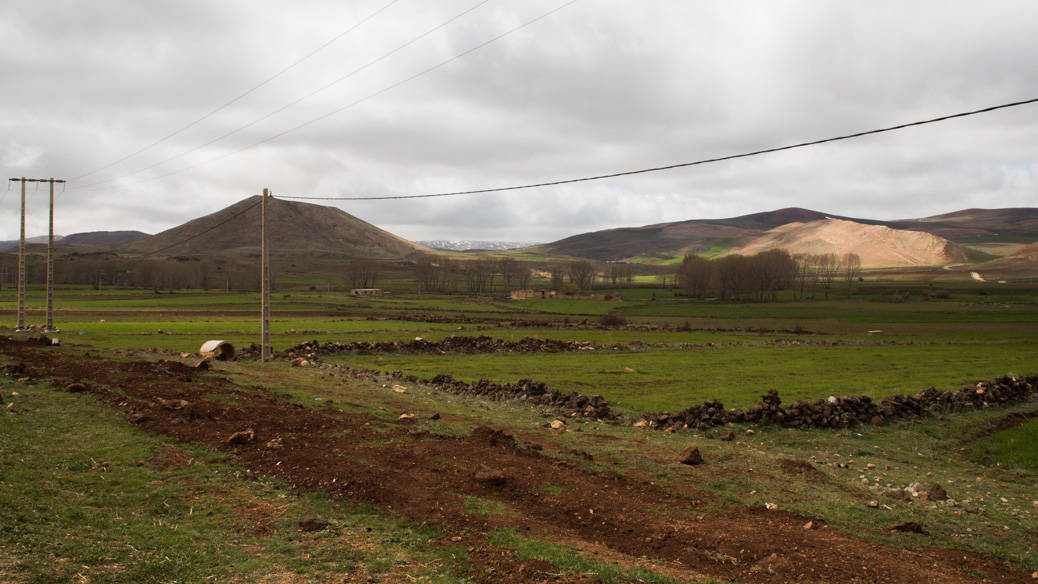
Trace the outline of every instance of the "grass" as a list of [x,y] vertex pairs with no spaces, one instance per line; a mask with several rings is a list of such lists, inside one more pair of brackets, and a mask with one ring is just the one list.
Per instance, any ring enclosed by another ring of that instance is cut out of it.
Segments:
[[605,351],[548,354],[530,353],[507,353],[475,355],[460,359],[450,355],[412,355],[390,354],[328,357],[329,361],[384,371],[398,370],[428,378],[444,372],[469,382],[484,378],[505,384],[529,377],[559,390],[601,395],[614,405],[631,412],[678,410],[708,399],[719,399],[730,407],[744,407],[756,403],[769,388],[776,388],[787,403],[800,399],[823,399],[830,395],[867,395],[876,399],[895,393],[914,393],[933,386],[943,390],[959,389],[962,385],[1007,374],[1024,374],[1038,370],[1038,354],[1032,341],[1020,340],[1014,342],[890,345],[843,345],[755,346],[751,343],[683,350]]
[[971,444],[970,449],[972,455],[976,458],[989,464],[1002,465],[1031,471],[1038,470],[1038,419],[1032,419],[1026,423],[1000,431]]
[[[184,445],[174,445],[141,432],[125,423],[120,414],[84,395],[74,396],[43,386],[28,387],[3,378],[0,383],[4,396],[16,405],[15,413],[3,412],[0,439],[0,582],[46,582],[92,580],[116,583],[164,582],[247,581],[302,573],[319,580],[343,573],[414,578],[426,582],[459,582],[442,550],[427,551],[425,543],[434,533],[386,517],[376,510],[360,508],[319,493],[300,493],[279,482],[252,476],[247,470],[224,462],[213,452]],[[328,528],[304,534],[295,527],[303,520],[327,521]]]

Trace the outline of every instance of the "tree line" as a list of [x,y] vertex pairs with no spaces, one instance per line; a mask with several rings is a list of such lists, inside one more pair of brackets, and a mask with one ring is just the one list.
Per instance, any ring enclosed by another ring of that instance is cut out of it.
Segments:
[[837,279],[842,276],[849,294],[854,281],[861,273],[861,261],[857,254],[849,253],[839,257],[834,254],[791,254],[785,250],[770,250],[751,256],[733,255],[711,260],[693,255],[686,255],[677,270],[678,285],[687,296],[699,298],[715,297],[724,299],[770,301],[777,299],[778,292],[791,289],[796,297],[804,298],[821,288],[827,297]]

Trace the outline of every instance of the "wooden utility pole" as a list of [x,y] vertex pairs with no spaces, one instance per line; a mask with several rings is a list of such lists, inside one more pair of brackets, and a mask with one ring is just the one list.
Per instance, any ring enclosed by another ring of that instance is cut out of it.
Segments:
[[269,261],[268,230],[268,207],[269,193],[268,189],[264,187],[261,205],[261,326],[261,361],[266,362],[270,357],[271,348],[270,339],[270,284]]
[[26,182],[50,182],[50,230],[47,260],[47,314],[46,331],[54,331],[52,318],[53,308],[53,250],[54,200],[54,184],[67,182],[61,179],[31,179],[24,177],[18,178],[11,178],[10,181],[17,181],[21,183],[21,211],[18,268],[17,331],[26,330],[25,317],[26,259],[25,255],[26,241],[25,233],[26,227]]
[[26,214],[26,182],[32,181],[24,176],[20,178],[11,178],[10,181],[21,181],[21,209],[20,232],[17,280],[17,320],[16,331],[25,330],[25,236]]
[[54,229],[54,183],[64,183],[64,180],[57,180],[50,178],[48,182],[50,183],[50,202],[49,225],[49,234],[47,258],[47,289],[46,294],[47,298],[46,319],[45,332],[55,332],[53,321],[53,290],[54,286],[53,263]]

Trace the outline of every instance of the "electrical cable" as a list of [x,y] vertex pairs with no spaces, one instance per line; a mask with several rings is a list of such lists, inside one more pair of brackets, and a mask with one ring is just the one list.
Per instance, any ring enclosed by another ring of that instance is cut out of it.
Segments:
[[154,147],[174,137],[209,118],[265,86],[302,63],[345,36],[371,20],[401,0],[392,0],[380,8],[371,13],[349,28],[330,39],[294,62],[231,100],[182,127],[148,145],[141,148],[105,165],[88,172],[72,178],[73,182],[109,168],[149,150]]
[[241,216],[263,203],[261,198],[251,205],[214,225],[202,231],[167,246],[141,254],[139,257],[144,257],[160,253],[167,250],[181,245],[209,233],[218,228]]
[[276,198],[299,200],[388,200],[426,198],[482,194],[536,188],[591,181],[662,171],[754,156],[855,138],[965,117],[1007,108],[1038,102],[1038,98],[1034,98],[935,118],[833,137],[743,153],[655,167],[576,178],[512,186],[430,194],[347,197],[331,197],[292,195],[280,195]]
[[80,187],[84,190],[142,173],[151,170],[168,162],[179,159],[212,145],[264,121],[336,85],[427,37],[487,3],[492,0],[481,0],[475,4],[388,52],[313,91],[294,100],[272,111],[200,145],[189,149],[123,176],[94,182]]
[[[240,153],[253,148],[273,141],[344,111],[395,89],[471,54],[495,42],[538,22],[578,1],[579,0],[568,0],[560,5],[536,17],[480,43],[430,67],[357,100],[266,138],[242,147],[180,168],[169,172],[144,179],[138,179],[142,182],[158,180],[190,170]],[[93,183],[79,188],[78,190],[86,190],[111,181],[103,181],[103,183]]]

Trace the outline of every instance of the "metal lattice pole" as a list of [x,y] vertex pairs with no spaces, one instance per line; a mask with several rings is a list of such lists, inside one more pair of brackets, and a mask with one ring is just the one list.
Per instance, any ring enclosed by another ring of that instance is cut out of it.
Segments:
[[45,332],[50,332],[55,331],[53,323],[53,286],[54,288],[53,261],[54,231],[54,183],[64,181],[56,181],[52,178],[49,179],[50,187],[49,237],[48,240],[47,263],[47,272],[46,295],[47,299]]

